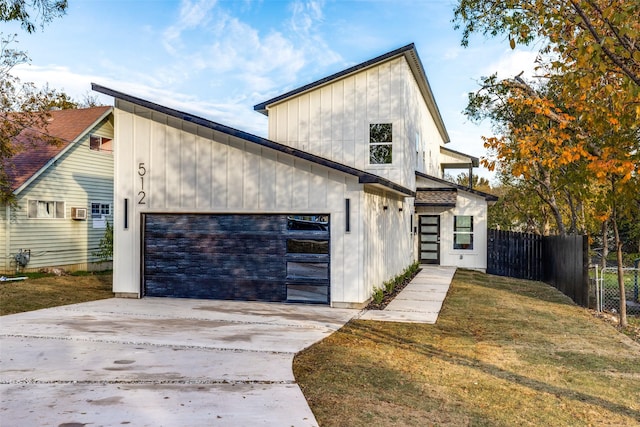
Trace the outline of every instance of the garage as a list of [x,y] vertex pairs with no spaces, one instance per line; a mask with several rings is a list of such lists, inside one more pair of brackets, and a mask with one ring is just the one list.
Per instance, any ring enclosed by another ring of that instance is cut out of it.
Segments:
[[147,214],[142,215],[143,243],[143,264],[142,293],[147,296],[164,297],[287,302],[328,303],[330,286],[329,215],[183,214]]

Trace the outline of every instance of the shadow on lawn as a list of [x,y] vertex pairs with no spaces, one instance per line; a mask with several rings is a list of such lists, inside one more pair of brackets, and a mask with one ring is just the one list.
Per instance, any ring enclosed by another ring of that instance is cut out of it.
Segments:
[[543,282],[526,280],[492,275],[475,271],[457,269],[454,279],[460,285],[464,285],[468,284],[496,290],[508,292],[524,297],[533,298],[537,300],[558,304],[567,305],[576,305],[569,297],[563,294],[554,287]]
[[439,349],[431,345],[415,341],[411,339],[390,334],[374,326],[378,322],[368,321],[352,321],[347,324],[349,333],[362,339],[371,340],[377,340],[382,343],[408,347],[412,350],[428,357],[438,358],[443,361],[456,364],[463,367],[475,369],[499,379],[515,383],[529,388],[537,392],[550,394],[565,397],[583,403],[598,406],[609,411],[640,420],[640,411],[634,410],[622,405],[595,396],[556,386],[523,376],[517,373],[505,370],[489,363],[483,362],[464,356]]

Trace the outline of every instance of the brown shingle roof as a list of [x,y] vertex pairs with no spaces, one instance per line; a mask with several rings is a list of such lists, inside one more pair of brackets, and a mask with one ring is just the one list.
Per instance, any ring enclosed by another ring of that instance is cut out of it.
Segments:
[[420,206],[447,207],[455,207],[457,199],[457,189],[453,188],[418,188],[416,192],[415,205]]
[[49,136],[60,140],[61,144],[52,144],[46,141],[45,134],[41,139],[33,136],[44,133],[42,129],[25,129],[21,134],[14,138],[14,143],[23,144],[23,150],[12,157],[9,163],[11,166],[7,168],[7,173],[11,182],[11,190],[15,191],[57,155],[80,136],[112,107],[108,106],[93,107],[93,108],[50,111],[51,117],[44,132]]

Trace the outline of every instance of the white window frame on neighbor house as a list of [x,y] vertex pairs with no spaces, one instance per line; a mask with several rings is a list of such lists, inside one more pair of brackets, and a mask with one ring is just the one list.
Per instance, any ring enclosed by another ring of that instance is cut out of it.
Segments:
[[89,147],[91,151],[101,152],[110,154],[114,153],[112,149],[103,149],[103,145],[108,144],[106,143],[112,142],[112,138],[103,137],[95,134],[91,134],[89,140]]
[[[473,250],[473,216],[469,215],[454,215],[453,234],[453,249],[460,250]],[[463,219],[465,219],[468,218],[468,224],[462,224]]]
[[91,214],[92,218],[101,218],[104,214],[104,216],[108,216],[112,214],[111,205],[109,202],[91,202]]
[[[368,124],[367,138],[368,146],[368,164],[378,166],[384,166],[393,164],[393,133],[394,123],[390,121],[386,122],[377,122]],[[372,162],[372,150],[384,146],[388,146],[390,150],[389,161],[379,162]],[[388,131],[389,140],[378,140],[372,141],[372,130],[374,126],[384,126],[386,125],[390,126],[389,133]]]
[[32,219],[66,219],[66,209],[64,201],[52,200],[28,200],[27,218]]
[[92,201],[90,204],[90,209],[92,221],[92,228],[101,229],[106,229],[106,224],[113,212],[112,204],[110,202],[100,201]]

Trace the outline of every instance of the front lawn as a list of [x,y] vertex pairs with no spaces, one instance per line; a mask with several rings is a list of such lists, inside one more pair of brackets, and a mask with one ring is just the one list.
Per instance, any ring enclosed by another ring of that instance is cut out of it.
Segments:
[[619,332],[612,326],[596,318],[551,287],[541,283],[505,278],[458,270],[436,325],[352,321],[339,331],[298,355],[294,361],[295,376],[321,426],[523,426],[586,426],[591,425],[640,426],[640,345]]
[[32,277],[22,281],[0,281],[0,315],[5,315],[28,311],[113,297],[112,288],[112,272],[88,273],[84,272],[66,276],[57,276],[37,274],[23,275]]

